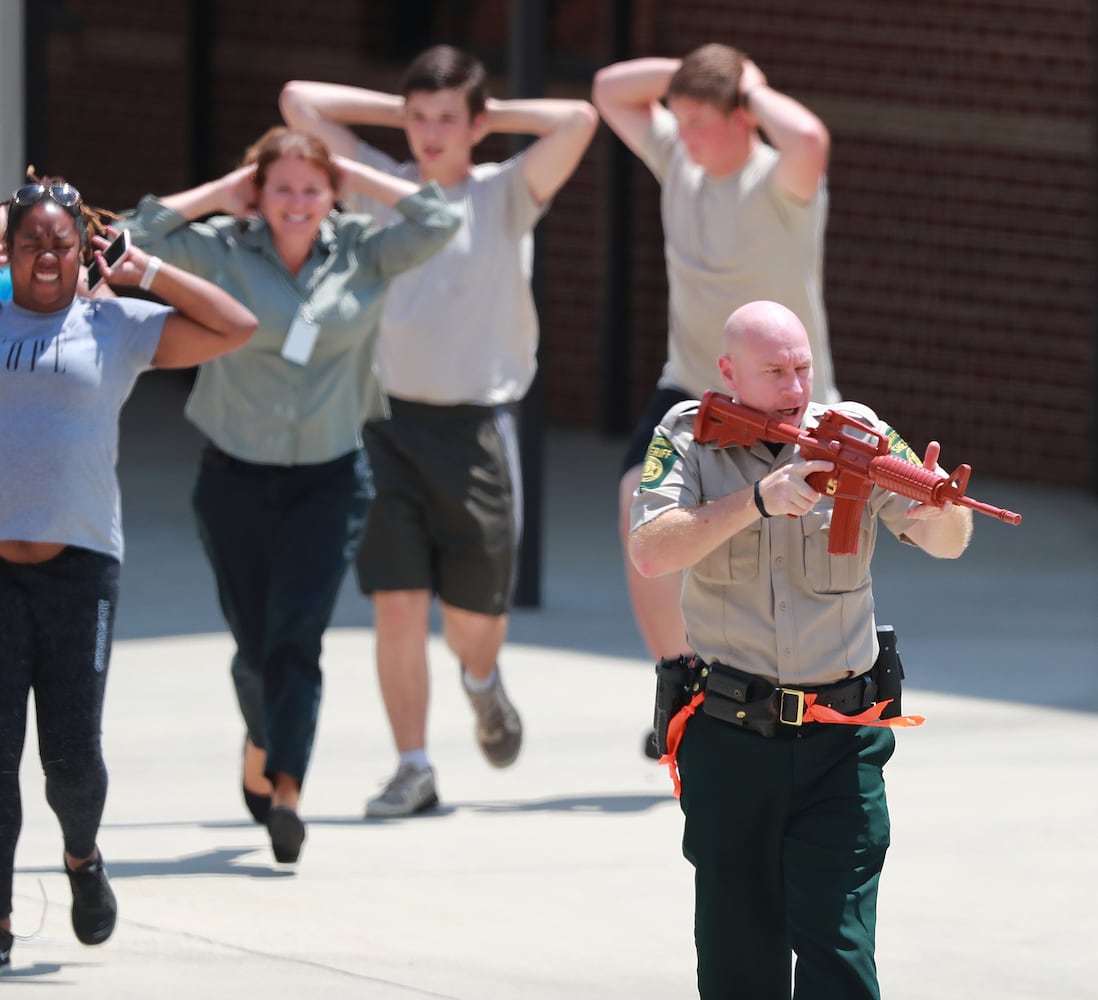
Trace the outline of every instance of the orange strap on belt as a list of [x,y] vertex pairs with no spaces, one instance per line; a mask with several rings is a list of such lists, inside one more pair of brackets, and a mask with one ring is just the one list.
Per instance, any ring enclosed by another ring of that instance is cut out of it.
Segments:
[[919,715],[899,716],[887,719],[880,719],[881,712],[891,703],[892,699],[878,702],[858,715],[848,716],[829,707],[817,704],[817,694],[806,692],[804,700],[805,707],[802,722],[814,722],[885,727],[910,727],[922,725],[925,721],[925,717]]
[[[817,704],[817,694],[805,693],[802,723],[812,722],[883,727],[911,727],[923,725],[925,717],[918,715],[899,716],[881,720],[880,715],[893,699],[888,699],[877,703],[856,716],[846,715],[829,707]],[[674,794],[677,799],[681,794],[681,781],[677,764],[677,753],[687,722],[704,700],[706,692],[702,691],[672,717],[667,730],[667,753],[660,757],[659,764],[668,767],[673,784]]]
[[674,715],[668,724],[667,737],[668,752],[660,758],[659,764],[668,767],[673,783],[675,798],[681,797],[681,784],[677,764],[677,753],[685,728],[686,723],[705,698],[705,692],[701,691],[693,697],[691,701]]

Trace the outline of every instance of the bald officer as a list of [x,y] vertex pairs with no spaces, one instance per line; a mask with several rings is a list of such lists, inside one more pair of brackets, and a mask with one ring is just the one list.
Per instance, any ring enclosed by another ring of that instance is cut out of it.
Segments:
[[[692,431],[699,403],[686,401],[671,409],[657,428],[633,506],[629,553],[638,571],[648,577],[684,570],[682,606],[688,639],[709,679],[704,698],[686,720],[678,751],[686,857],[696,868],[695,921],[699,993],[702,999],[789,1000],[791,956],[796,954],[796,996],[818,1000],[867,1000],[880,998],[874,957],[876,894],[890,833],[882,769],[894,750],[894,737],[887,723],[873,722],[878,652],[869,566],[879,524],[937,558],[958,558],[971,535],[971,511],[958,506],[928,507],[874,486],[864,511],[857,554],[830,556],[827,544],[834,502],[808,485],[806,476],[833,468],[829,461],[803,461],[792,444],[762,442],[724,448],[695,442]],[[812,354],[805,328],[789,309],[771,302],[752,302],[734,311],[724,329],[724,354],[717,360],[721,380],[737,401],[783,423],[812,428],[827,407],[812,402]],[[841,402],[832,407],[887,434],[895,450],[908,448],[867,406]],[[833,709],[805,710],[805,691]]]

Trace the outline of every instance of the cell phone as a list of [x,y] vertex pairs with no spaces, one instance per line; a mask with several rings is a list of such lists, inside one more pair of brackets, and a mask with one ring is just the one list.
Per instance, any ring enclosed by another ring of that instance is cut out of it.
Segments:
[[[108,265],[112,267],[121,259],[130,246],[130,234],[128,230],[122,230],[119,236],[115,237],[102,253]],[[89,293],[93,291],[103,280],[98,261],[93,259],[87,270],[87,284]]]

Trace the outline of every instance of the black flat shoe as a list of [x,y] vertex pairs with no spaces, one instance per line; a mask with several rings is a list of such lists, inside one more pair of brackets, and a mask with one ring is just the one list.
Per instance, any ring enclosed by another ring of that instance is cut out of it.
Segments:
[[293,809],[283,806],[272,806],[267,823],[275,860],[280,863],[293,863],[297,861],[306,835],[306,826]]

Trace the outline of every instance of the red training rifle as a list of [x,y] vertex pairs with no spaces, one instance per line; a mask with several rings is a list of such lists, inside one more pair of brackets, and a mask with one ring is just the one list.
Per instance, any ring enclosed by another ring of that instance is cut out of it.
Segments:
[[768,417],[765,413],[745,406],[720,393],[707,390],[702,399],[694,424],[694,439],[700,443],[715,443],[718,447],[749,446],[758,441],[796,444],[805,461],[822,460],[833,462],[834,471],[810,473],[805,481],[819,492],[835,498],[828,549],[831,554],[857,553],[861,513],[874,485],[925,504],[943,507],[947,502],[960,505],[1017,526],[1022,515],[964,496],[972,469],[968,464],[960,465],[951,476],[943,477],[925,466],[936,465],[936,453],[928,449],[924,466],[891,454],[887,436],[856,419],[828,409],[814,428],[803,429]]

